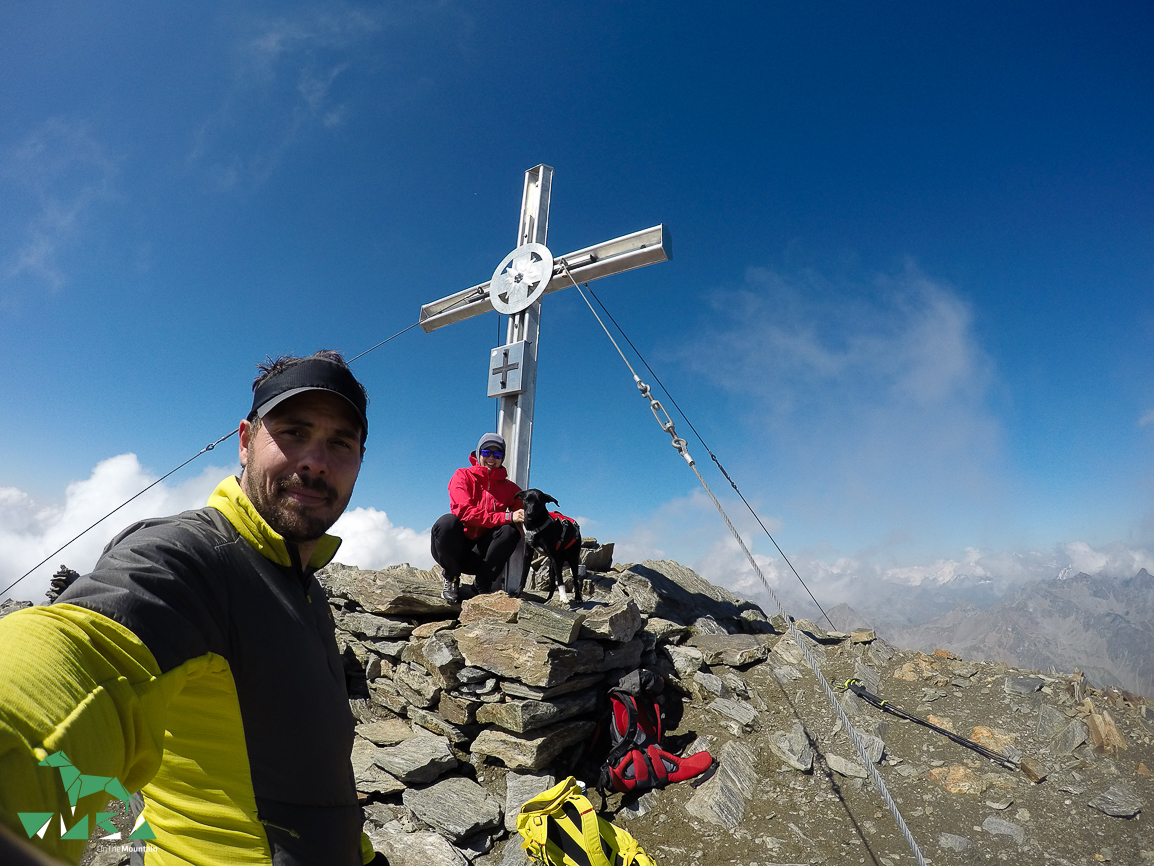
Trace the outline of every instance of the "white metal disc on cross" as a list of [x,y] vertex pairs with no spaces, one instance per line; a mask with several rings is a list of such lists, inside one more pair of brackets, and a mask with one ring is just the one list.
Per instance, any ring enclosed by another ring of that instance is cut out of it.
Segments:
[[527,243],[520,246],[506,256],[497,267],[490,282],[489,296],[493,308],[501,314],[513,315],[527,309],[542,296],[553,275],[553,256],[546,246],[540,243]]

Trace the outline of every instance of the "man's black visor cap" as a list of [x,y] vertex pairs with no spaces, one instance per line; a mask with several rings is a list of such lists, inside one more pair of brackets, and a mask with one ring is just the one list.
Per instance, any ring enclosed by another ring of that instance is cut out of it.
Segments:
[[363,426],[364,438],[368,438],[367,401],[364,391],[349,369],[335,362],[320,358],[310,358],[302,361],[280,372],[268,377],[256,387],[250,414],[262,418],[275,406],[297,394],[312,390],[324,390],[341,396],[354,408]]

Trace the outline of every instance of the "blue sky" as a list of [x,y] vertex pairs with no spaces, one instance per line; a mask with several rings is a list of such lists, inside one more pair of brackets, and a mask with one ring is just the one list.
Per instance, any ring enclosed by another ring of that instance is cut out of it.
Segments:
[[[0,13],[0,383],[0,584],[6,585],[78,530],[233,427],[247,410],[253,365],[265,356],[337,348],[352,356],[415,321],[422,304],[483,281],[515,243],[523,172],[541,161],[556,167],[549,244],[555,255],[662,222],[675,238],[673,261],[592,284],[785,548],[833,604],[856,582],[944,580],[961,573],[1036,579],[1070,568],[1128,573],[1154,563],[1154,81],[1150,61],[1154,14],[1148,4],[920,7],[915,4],[749,4],[710,15],[691,3],[408,3],[96,4],[8,3]],[[752,591],[750,572],[574,290],[544,299],[533,475],[591,535],[618,543],[620,559],[675,558],[734,588]],[[347,559],[363,566],[428,561],[425,532],[447,505],[445,483],[495,416],[484,390],[488,351],[499,339],[492,314],[428,334],[414,329],[354,364],[371,394],[369,451],[344,532]],[[36,597],[59,561],[86,569],[112,533],[134,518],[198,505],[218,478],[235,467],[235,438],[166,481],[22,583],[15,594]],[[786,588],[774,550],[732,509],[770,578]],[[693,455],[708,469],[708,453],[690,436]]]

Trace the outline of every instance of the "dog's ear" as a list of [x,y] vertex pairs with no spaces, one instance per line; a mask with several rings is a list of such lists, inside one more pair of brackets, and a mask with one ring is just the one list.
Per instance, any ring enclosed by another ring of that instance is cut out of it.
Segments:
[[555,504],[559,504],[557,500],[551,495],[547,495],[544,500],[545,504],[551,502]]
[[526,491],[518,491],[514,494],[513,498],[516,499],[521,499],[523,502],[523,496],[525,492]]

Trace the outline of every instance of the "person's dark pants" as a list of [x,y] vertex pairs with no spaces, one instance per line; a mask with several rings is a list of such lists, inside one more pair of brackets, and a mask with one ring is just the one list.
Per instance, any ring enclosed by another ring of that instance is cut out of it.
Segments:
[[453,514],[445,514],[436,521],[431,530],[431,552],[434,559],[441,566],[446,577],[457,578],[463,573],[475,575],[478,589],[488,591],[516,548],[521,536],[515,525],[508,524],[485,531],[476,539],[467,538],[463,523]]

